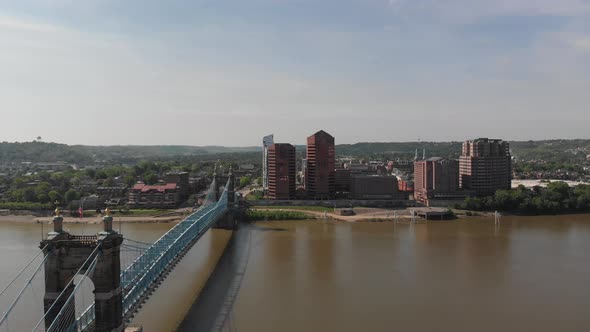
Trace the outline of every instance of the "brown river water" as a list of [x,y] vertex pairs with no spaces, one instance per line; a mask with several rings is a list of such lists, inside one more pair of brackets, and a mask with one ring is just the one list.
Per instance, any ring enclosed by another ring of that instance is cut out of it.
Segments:
[[[503,217],[500,226],[495,226],[492,219],[477,219],[414,224],[372,223],[339,223],[316,221],[266,222],[243,228],[248,242],[241,247],[244,272],[232,309],[225,322],[223,331],[504,331],[590,331],[590,214],[540,217]],[[134,322],[143,324],[146,331],[173,331],[178,327],[212,272],[230,237],[229,231],[214,230],[207,233],[190,251],[151,298],[136,317]],[[25,223],[0,223],[0,286],[4,283],[35,254],[40,236],[40,225]],[[154,241],[172,225],[166,224],[123,224],[123,234],[136,240]],[[99,226],[70,225],[72,233],[94,233]]]

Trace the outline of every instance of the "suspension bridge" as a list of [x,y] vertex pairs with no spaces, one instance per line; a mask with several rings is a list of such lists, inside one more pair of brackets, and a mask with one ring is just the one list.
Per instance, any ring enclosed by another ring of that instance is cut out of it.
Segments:
[[[126,322],[130,321],[174,266],[207,230],[216,225],[226,229],[235,227],[232,210],[235,206],[234,179],[231,171],[222,190],[219,185],[221,178],[215,176],[202,206],[172,228],[152,244],[127,238],[113,230],[113,219],[107,212],[103,220],[104,230],[95,235],[73,235],[63,230],[63,219],[57,208],[53,223],[53,229],[40,244],[41,251],[27,263],[0,292],[0,331],[65,332],[93,331],[98,332],[125,331]],[[30,303],[30,297],[41,303]]]

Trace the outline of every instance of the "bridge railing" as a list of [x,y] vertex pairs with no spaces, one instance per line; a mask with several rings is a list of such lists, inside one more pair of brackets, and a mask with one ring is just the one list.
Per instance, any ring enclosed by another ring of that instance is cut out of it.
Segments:
[[[186,249],[188,245],[204,233],[227,209],[227,190],[224,190],[220,200],[214,204],[203,207],[189,216],[171,229],[152,245],[125,270],[121,274],[121,286],[123,290],[123,316],[135,307],[152,285],[170,265],[175,258]],[[77,320],[77,326],[81,331],[94,322],[94,305],[90,305]]]
[[127,313],[143,295],[145,291],[166,269],[171,262],[175,259],[177,255],[183,251],[188,244],[207,229],[210,224],[215,221],[219,214],[223,213],[225,209],[221,207],[217,207],[211,209],[200,219],[192,224],[172,242],[166,250],[165,250],[153,260],[151,265],[140,277],[138,281],[134,283],[132,288],[125,294],[123,302],[124,313]]
[[161,254],[163,250],[169,247],[178,236],[196,222],[209,213],[209,211],[215,207],[215,205],[211,206],[207,206],[200,209],[175,226],[166,233],[152,245],[126,269],[121,273],[121,287],[125,289],[134,283],[138,277],[142,275],[149,267],[155,258]]

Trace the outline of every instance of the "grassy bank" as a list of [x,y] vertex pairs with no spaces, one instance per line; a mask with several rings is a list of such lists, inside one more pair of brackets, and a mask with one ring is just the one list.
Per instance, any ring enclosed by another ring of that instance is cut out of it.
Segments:
[[270,210],[296,210],[301,211],[322,212],[333,212],[334,208],[330,207],[316,206],[254,206],[253,208],[257,209]]
[[246,219],[250,221],[254,221],[269,220],[269,221],[276,220],[303,220],[311,218],[303,212],[293,211],[272,211],[252,210],[248,210],[246,214]]

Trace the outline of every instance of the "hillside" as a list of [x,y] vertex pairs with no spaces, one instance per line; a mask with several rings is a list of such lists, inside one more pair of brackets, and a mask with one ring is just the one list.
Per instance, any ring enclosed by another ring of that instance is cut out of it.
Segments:
[[172,157],[191,156],[202,156],[222,154],[229,154],[258,152],[261,149],[257,147],[232,147],[210,146],[199,147],[195,146],[98,146],[68,145],[55,143],[35,142],[14,143],[2,142],[0,145],[0,162],[20,162],[24,161],[37,162],[50,162],[61,161],[73,163],[86,163],[103,160],[110,161],[129,161],[141,159],[164,159]]
[[[100,146],[68,145],[55,143],[35,142],[14,143],[2,142],[0,146],[0,162],[20,162],[24,161],[39,162],[49,162],[62,161],[74,163],[90,163],[94,161],[109,161],[130,162],[143,159],[157,159],[161,160],[173,158],[184,159],[188,158],[197,159],[229,156],[233,159],[240,159],[242,155],[247,160],[256,160],[256,154],[260,152],[260,147],[187,146],[173,145],[147,146]],[[339,157],[351,156],[369,158],[412,158],[417,150],[420,157],[424,148],[427,156],[437,156],[453,158],[458,158],[461,150],[461,142],[364,142],[353,144],[341,144],[336,146],[336,152]],[[590,151],[590,140],[550,140],[540,141],[510,142],[513,155],[520,160],[539,160],[570,161],[585,160]],[[297,151],[302,155],[305,150],[305,146],[298,146]]]

